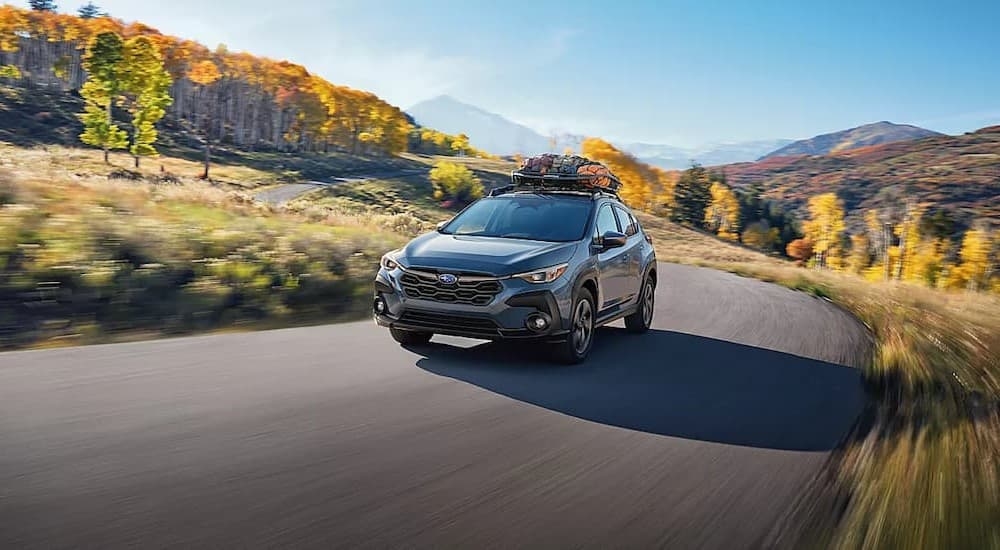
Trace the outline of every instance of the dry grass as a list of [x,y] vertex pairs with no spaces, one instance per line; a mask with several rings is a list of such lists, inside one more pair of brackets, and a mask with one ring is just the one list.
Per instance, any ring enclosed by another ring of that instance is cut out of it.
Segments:
[[[27,148],[0,143],[0,167],[17,178],[47,178],[60,179],[68,177],[83,178],[92,177],[105,178],[112,169],[134,170],[133,158],[129,155],[121,152],[113,152],[110,158],[111,166],[105,165],[102,151],[53,145]],[[243,166],[213,164],[210,177],[214,183],[229,187],[251,189],[257,187],[286,183],[286,175]],[[202,163],[173,157],[142,158],[138,173],[150,179],[169,174],[183,182],[194,183],[202,172]]]
[[18,156],[14,150],[3,149],[0,183],[0,346],[17,347],[96,342],[120,338],[122,334],[170,334],[251,325],[298,324],[323,319],[354,318],[367,312],[371,274],[381,254],[406,240],[393,228],[372,227],[371,220],[360,216],[316,217],[258,204],[239,188],[187,178],[171,183],[109,179],[103,163],[86,164],[90,151],[31,149]]
[[864,419],[834,455],[824,476],[818,479],[779,536],[779,546],[797,547],[868,548],[1000,548],[1000,297],[982,293],[939,291],[904,283],[873,283],[853,276],[801,268],[668,223],[642,219],[654,236],[660,259],[707,266],[776,283],[827,298],[851,312],[867,325],[875,338],[872,359],[863,372],[872,400]]

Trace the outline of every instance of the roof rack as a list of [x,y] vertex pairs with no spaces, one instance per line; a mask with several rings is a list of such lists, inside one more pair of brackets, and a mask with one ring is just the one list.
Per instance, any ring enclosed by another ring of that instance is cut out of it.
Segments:
[[[501,193],[519,190],[535,192],[557,192],[595,195],[602,195],[619,198],[618,191],[622,182],[612,174],[602,174],[598,175],[590,174],[550,173],[545,174],[525,172],[516,170],[511,172],[511,178],[512,184],[502,188]],[[610,181],[613,186],[597,185],[593,182],[601,179]]]
[[569,195],[588,196],[592,198],[605,197],[621,200],[617,194],[606,189],[596,188],[543,185],[519,185],[512,184],[491,189],[489,193],[490,198],[504,194],[521,192],[526,193],[565,194]]

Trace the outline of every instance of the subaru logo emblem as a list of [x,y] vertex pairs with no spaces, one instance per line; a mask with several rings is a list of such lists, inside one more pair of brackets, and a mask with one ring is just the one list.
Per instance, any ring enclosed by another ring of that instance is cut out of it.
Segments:
[[458,280],[458,276],[451,274],[440,274],[437,279],[443,284],[447,285],[451,285],[455,284]]

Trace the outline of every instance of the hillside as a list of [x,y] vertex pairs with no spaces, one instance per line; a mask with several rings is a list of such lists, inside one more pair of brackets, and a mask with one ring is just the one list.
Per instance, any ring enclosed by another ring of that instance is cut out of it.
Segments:
[[897,124],[886,121],[881,121],[841,131],[819,135],[809,139],[792,142],[762,157],[762,159],[802,155],[823,155],[840,152],[872,145],[919,139],[934,136],[941,136],[942,134],[911,125]]
[[[29,92],[15,99],[25,105],[3,121],[3,139],[15,143],[65,143],[80,132],[76,115],[83,108],[78,94],[87,78],[83,63],[91,40],[104,33],[113,33],[125,41],[138,41],[152,45],[170,78],[170,103],[159,126],[176,137],[183,134],[183,146],[196,148],[205,143],[228,146],[244,151],[262,151],[390,157],[411,147],[414,139],[410,118],[397,107],[369,92],[334,84],[296,64],[229,50],[224,46],[211,49],[193,41],[164,34],[146,24],[105,17],[85,18],[48,11],[26,10],[3,4],[0,8],[0,83]],[[127,124],[127,113],[117,108],[113,115],[117,124]],[[167,139],[157,145],[176,146]]]
[[834,191],[843,199],[849,211],[899,205],[905,199],[913,199],[953,213],[958,220],[967,223],[976,218],[1000,219],[1000,125],[959,136],[937,136],[917,140],[870,146],[822,156],[774,157],[751,163],[740,163],[720,167],[734,186],[745,188],[754,184],[762,185],[765,195],[785,203],[802,213],[802,208],[811,195]]

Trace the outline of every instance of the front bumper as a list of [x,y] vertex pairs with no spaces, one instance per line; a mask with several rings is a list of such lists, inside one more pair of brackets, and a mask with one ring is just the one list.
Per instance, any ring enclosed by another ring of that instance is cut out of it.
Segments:
[[[571,285],[564,279],[541,285],[518,280],[504,280],[501,292],[489,303],[481,306],[446,303],[407,297],[399,282],[400,270],[387,271],[381,268],[375,280],[374,299],[383,301],[382,311],[373,311],[375,321],[383,327],[432,332],[439,334],[490,340],[523,339],[554,341],[564,340],[569,331],[566,322],[568,311],[563,311],[559,304],[568,302],[567,297],[571,295]],[[545,330],[528,329],[528,320],[543,315],[549,321]]]

